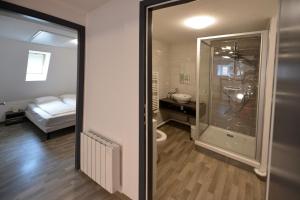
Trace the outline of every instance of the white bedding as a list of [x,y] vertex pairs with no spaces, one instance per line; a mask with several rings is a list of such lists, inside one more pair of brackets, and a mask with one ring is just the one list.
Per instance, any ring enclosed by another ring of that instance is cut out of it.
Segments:
[[[47,105],[46,104],[41,106],[40,104],[38,105],[34,103],[30,103],[27,107],[26,111],[25,112],[28,119],[29,119],[36,125],[46,133],[50,132],[75,125],[76,119],[76,106],[71,106],[66,104],[62,102],[58,103],[59,102],[53,102]],[[61,105],[64,104],[66,105]],[[54,107],[57,106],[56,108]]]
[[60,100],[56,100],[52,101],[43,103],[35,104],[44,111],[53,116],[55,116],[63,114],[67,114],[75,111],[76,107],[70,104],[67,104],[65,103]]
[[63,102],[70,105],[75,106],[76,106],[76,95],[72,94],[64,94],[66,95],[61,95],[60,97]]

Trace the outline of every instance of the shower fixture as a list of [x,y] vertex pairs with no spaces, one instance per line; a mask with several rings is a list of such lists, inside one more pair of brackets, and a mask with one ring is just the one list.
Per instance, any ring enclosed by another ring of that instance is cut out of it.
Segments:
[[241,112],[247,103],[248,103],[251,96],[255,94],[255,80],[252,80],[256,73],[255,68],[255,62],[251,61],[246,56],[248,55],[243,55],[240,51],[239,45],[237,40],[232,41],[223,41],[229,43],[227,42],[233,43],[232,46],[227,45],[221,47],[222,55],[221,55],[223,59],[230,59],[233,61],[228,69],[228,74],[221,79],[221,86],[223,94],[227,97],[227,101],[229,108],[224,111],[224,114]]

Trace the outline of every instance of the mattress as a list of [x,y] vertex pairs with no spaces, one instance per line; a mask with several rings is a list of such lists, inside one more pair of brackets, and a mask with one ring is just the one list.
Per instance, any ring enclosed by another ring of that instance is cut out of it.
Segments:
[[25,112],[27,118],[30,120],[41,129],[46,133],[47,133],[64,128],[72,126],[74,126],[76,121],[76,108],[74,105],[73,109],[65,113],[61,113],[57,114],[58,113],[52,114],[48,112],[47,112],[37,105],[33,103],[30,103],[27,108]]

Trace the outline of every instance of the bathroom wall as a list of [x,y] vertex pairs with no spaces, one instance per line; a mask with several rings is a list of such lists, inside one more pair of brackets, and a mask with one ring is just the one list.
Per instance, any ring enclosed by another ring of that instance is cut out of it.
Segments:
[[152,46],[153,64],[152,62],[153,68],[153,72],[158,72],[159,74],[159,98],[163,98],[167,97],[167,95],[171,87],[170,86],[170,82],[169,69],[170,71],[169,64],[169,54],[170,48],[168,44],[158,40],[153,40]]
[[[178,88],[179,93],[186,93],[192,95],[192,100],[195,101],[196,99],[196,63],[197,45],[196,40],[195,42],[183,43],[174,43],[170,44],[169,51],[169,60],[170,88]],[[181,74],[188,76],[189,81],[183,81],[185,82],[180,81],[180,78]]]
[[[159,98],[161,99],[167,97],[168,92],[172,89],[177,88],[179,93],[186,93],[192,95],[192,100],[195,101],[196,99],[196,49],[197,45],[196,42],[180,43],[167,43],[158,39],[154,39],[152,44],[153,66],[153,72],[159,72]],[[185,115],[180,113],[168,111],[160,109],[158,113],[155,113],[154,117],[158,122],[158,124],[169,119],[173,119],[188,123],[195,124],[195,119],[189,118]],[[181,75],[185,75],[189,79],[184,81],[180,80]]]
[[[159,79],[160,83],[159,88],[160,98],[167,97],[167,92],[174,88],[178,88],[180,93],[186,93],[192,95],[192,100],[195,101],[196,93],[196,56],[197,46],[196,42],[182,43],[172,43],[170,44],[157,39],[153,41],[153,46],[152,50],[153,56],[153,71],[159,72]],[[180,74],[184,74],[189,76],[189,81],[185,82],[180,82]]]
[[[169,53],[170,49],[169,44],[159,40],[153,40],[152,43],[152,56],[153,54],[152,61],[152,71],[154,72],[158,72],[159,76],[159,99],[166,98],[171,87],[170,86],[170,78],[172,78],[168,75],[170,74],[169,69],[170,71],[169,64]],[[169,119],[169,113],[159,108],[158,112],[155,112],[153,117],[157,120],[157,124],[159,124]]]

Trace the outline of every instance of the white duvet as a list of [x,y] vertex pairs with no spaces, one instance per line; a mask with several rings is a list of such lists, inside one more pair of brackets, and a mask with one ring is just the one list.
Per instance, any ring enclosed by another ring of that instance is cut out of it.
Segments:
[[44,111],[53,116],[64,114],[66,114],[71,113],[75,111],[75,106],[73,105],[67,104],[59,100],[55,100],[55,101],[46,102],[42,103],[39,103],[36,105]]

